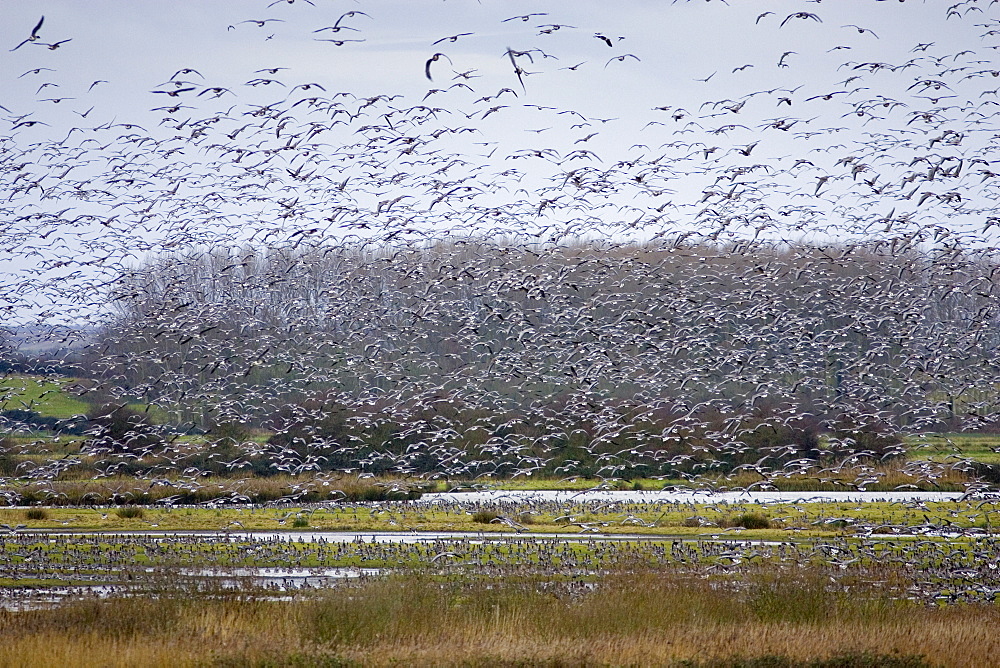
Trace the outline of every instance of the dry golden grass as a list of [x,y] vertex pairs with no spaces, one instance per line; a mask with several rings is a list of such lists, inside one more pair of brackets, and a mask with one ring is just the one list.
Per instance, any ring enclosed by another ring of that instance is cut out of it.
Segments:
[[1000,613],[994,606],[927,607],[889,597],[890,593],[863,586],[849,594],[827,590],[827,577],[808,572],[794,577],[773,573],[750,577],[740,584],[673,573],[614,574],[593,591],[565,585],[543,588],[528,582],[450,582],[414,575],[333,590],[302,600],[276,602],[174,595],[155,600],[132,598],[72,603],[57,609],[0,614],[0,666],[168,666],[403,665],[423,666],[562,665],[731,665],[735,658],[779,657],[791,665],[851,654],[871,656],[867,662],[834,665],[872,666],[891,665],[992,666],[1000,647],[995,629]]
[[876,656],[922,656],[929,665],[952,666],[996,666],[995,652],[1000,644],[988,628],[980,627],[976,632],[962,633],[951,620],[925,623],[919,614],[912,624],[873,628],[864,624],[809,625],[774,623],[705,626],[694,624],[681,624],[666,630],[633,634],[597,636],[583,640],[571,637],[554,638],[520,632],[517,628],[483,629],[460,636],[421,638],[406,644],[388,644],[342,651],[338,656],[365,665],[454,666],[511,664],[534,665],[564,665],[659,666],[689,661],[705,661],[773,656],[804,662],[847,654],[868,654]]

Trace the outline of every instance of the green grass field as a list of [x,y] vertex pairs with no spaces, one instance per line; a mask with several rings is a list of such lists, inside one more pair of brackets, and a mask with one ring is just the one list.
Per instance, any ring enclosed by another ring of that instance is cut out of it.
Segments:
[[0,379],[0,411],[15,410],[31,410],[43,415],[62,419],[85,414],[89,408],[88,404],[71,396],[62,389],[76,380],[67,378],[50,379],[38,376],[12,375]]
[[944,461],[960,459],[968,459],[988,464],[1000,464],[1000,435],[988,434],[974,434],[949,433],[921,436],[909,436],[904,439],[911,459],[927,459],[935,461]]
[[[504,514],[528,534],[575,533],[637,534],[652,536],[708,537],[739,537],[769,540],[785,540],[821,536],[864,534],[871,530],[880,533],[920,534],[928,530],[958,531],[963,530],[991,531],[1000,526],[1000,507],[995,503],[972,499],[965,501],[900,503],[896,502],[839,503],[829,502],[782,503],[764,506],[756,503],[660,503],[616,505],[566,502],[539,510],[537,504],[504,507]],[[0,524],[24,524],[30,529],[81,531],[282,531],[295,530],[365,532],[513,532],[511,524],[488,520],[502,515],[496,506],[442,508],[435,506],[405,504],[367,507],[350,504],[335,504],[319,507],[221,508],[191,507],[144,507],[138,517],[121,517],[115,508],[46,507],[43,519],[29,519],[30,510],[0,507]],[[740,524],[747,515],[766,518],[766,528],[745,529]]]

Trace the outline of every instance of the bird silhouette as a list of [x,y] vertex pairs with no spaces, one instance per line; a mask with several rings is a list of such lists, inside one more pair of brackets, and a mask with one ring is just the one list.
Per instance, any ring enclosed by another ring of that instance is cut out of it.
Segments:
[[29,43],[36,42],[40,39],[39,32],[44,22],[44,15],[42,15],[28,37],[16,46],[9,50],[11,51],[15,51],[25,44]]
[[451,60],[446,54],[442,53],[435,53],[426,61],[425,66],[425,75],[428,80],[433,80],[431,72],[431,67],[432,63],[436,62],[442,58],[446,59],[451,65]]

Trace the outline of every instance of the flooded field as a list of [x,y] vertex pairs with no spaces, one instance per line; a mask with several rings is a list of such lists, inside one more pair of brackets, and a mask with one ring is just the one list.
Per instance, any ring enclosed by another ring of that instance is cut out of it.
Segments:
[[[585,588],[597,586],[606,574],[624,570],[675,570],[691,576],[737,581],[763,570],[818,569],[834,582],[876,583],[885,581],[887,568],[899,583],[901,596],[926,601],[993,601],[1000,590],[1000,542],[991,535],[989,518],[998,499],[983,494],[976,498],[945,492],[766,492],[709,494],[686,491],[486,491],[427,495],[416,501],[321,504],[306,506],[147,509],[124,530],[57,530],[8,524],[0,549],[0,606],[13,611],[63,605],[71,601],[121,597],[173,595],[180,592],[212,597],[237,595],[279,601],[358,582],[422,574],[451,579],[514,578],[560,587],[571,581]],[[217,530],[169,530],[182,518],[213,517]],[[85,513],[82,509],[48,509],[59,525]],[[347,530],[323,528],[348,519],[373,525],[377,529]],[[419,529],[436,516],[439,526],[462,526],[461,530]],[[93,509],[88,513],[109,518],[111,509]]]

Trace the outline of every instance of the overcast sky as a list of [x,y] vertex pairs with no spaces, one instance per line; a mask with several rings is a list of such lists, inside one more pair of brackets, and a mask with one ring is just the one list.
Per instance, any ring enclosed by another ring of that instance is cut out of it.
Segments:
[[[357,1],[330,0],[263,2],[68,2],[8,0],[2,5],[4,38],[11,48],[27,38],[40,16],[46,16],[37,44],[28,44],[3,57],[4,103],[14,113],[47,117],[63,105],[81,111],[98,104],[94,114],[132,116],[170,101],[152,92],[181,68],[196,68],[206,84],[227,86],[237,93],[220,99],[231,104],[250,99],[274,99],[280,85],[243,87],[262,68],[287,67],[271,77],[287,84],[316,81],[331,91],[350,91],[362,95],[389,93],[422,98],[428,90],[453,84],[454,72],[475,70],[475,95],[491,94],[506,86],[519,90],[519,102],[555,106],[597,115],[648,112],[651,106],[691,107],[709,99],[735,98],[767,87],[804,85],[803,93],[823,93],[852,72],[841,63],[881,61],[897,65],[911,58],[916,44],[935,43],[923,55],[956,53],[985,46],[974,23],[985,21],[985,12],[946,20],[946,2],[893,2],[872,0],[733,2],[553,2]],[[507,46],[517,50],[541,49],[523,62],[527,74],[523,92],[505,55]],[[425,61],[439,51],[451,59],[433,63],[434,83],[424,77]],[[366,13],[340,19],[341,30],[318,32],[351,11]],[[71,104],[40,105],[38,99],[72,97]],[[18,79],[18,75],[37,66],[54,69]],[[819,18],[785,19],[800,10]],[[433,97],[433,101],[461,102],[454,95]],[[437,39],[463,33],[471,34],[435,45]],[[352,39],[340,46],[315,39]],[[41,45],[72,39],[52,51]],[[614,44],[610,48],[594,34],[606,35]],[[875,31],[860,33],[846,24],[854,24]],[[777,66],[783,52],[796,51],[784,59],[785,68]],[[58,83],[37,93],[39,83]],[[533,13],[527,20],[503,20]],[[980,59],[996,52],[979,50]],[[88,91],[92,81],[107,80]],[[260,28],[253,20],[269,20]],[[195,74],[183,78],[202,82]]]

